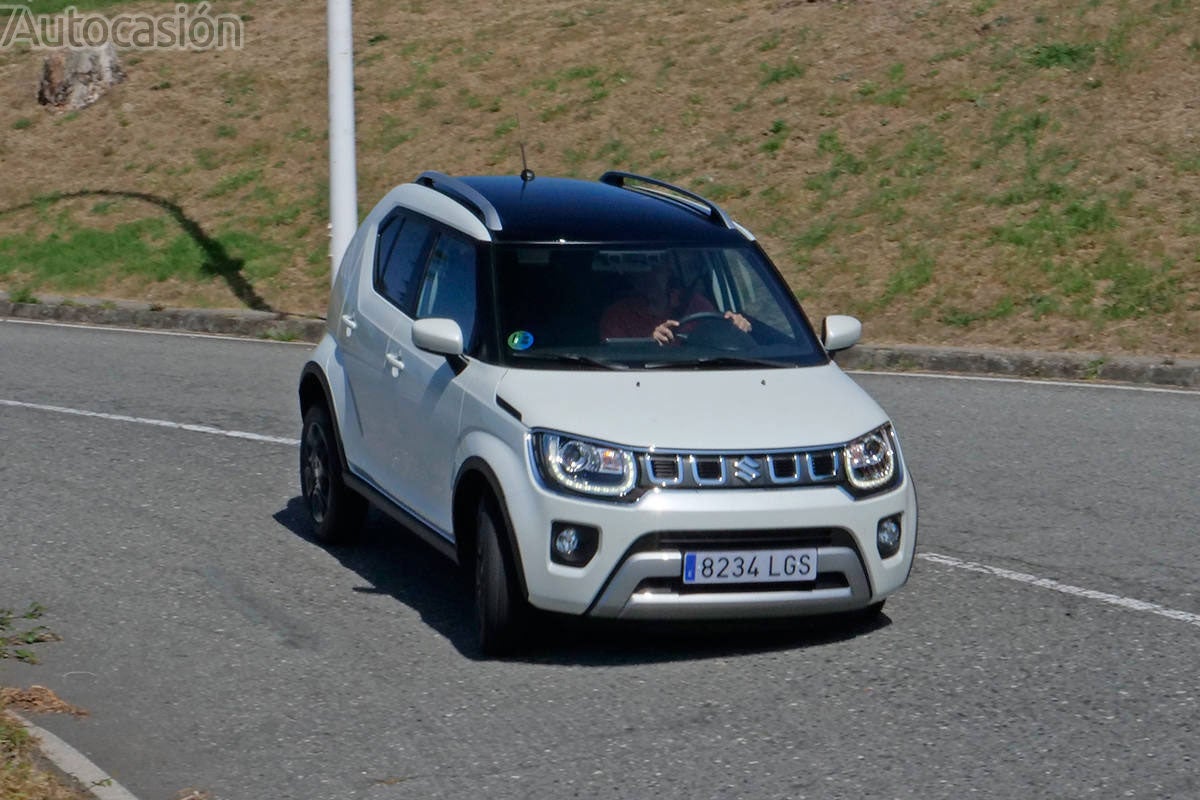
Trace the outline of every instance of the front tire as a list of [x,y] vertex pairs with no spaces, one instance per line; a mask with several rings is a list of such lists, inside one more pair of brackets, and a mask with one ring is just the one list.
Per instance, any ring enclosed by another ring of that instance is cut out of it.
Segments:
[[304,417],[299,459],[302,495],[311,520],[314,538],[322,544],[332,545],[350,542],[359,532],[367,507],[366,500],[345,485],[337,442],[337,435],[328,412],[323,405],[317,404],[309,408]]
[[506,530],[502,516],[493,502],[485,498],[480,505],[477,518],[475,589],[477,632],[480,648],[484,655],[493,656],[510,653],[523,638],[524,628],[525,604],[515,577],[515,570],[506,557],[501,538]]
[[852,618],[856,623],[866,625],[876,623],[882,617],[886,599],[885,599],[853,612],[851,612]]

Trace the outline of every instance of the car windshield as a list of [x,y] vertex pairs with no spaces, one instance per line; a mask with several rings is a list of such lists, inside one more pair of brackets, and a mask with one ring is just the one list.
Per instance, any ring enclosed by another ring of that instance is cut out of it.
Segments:
[[534,244],[502,246],[496,250],[496,312],[502,364],[539,369],[594,369],[788,367],[825,363],[826,356],[790,291],[760,251],[754,246],[647,246]]

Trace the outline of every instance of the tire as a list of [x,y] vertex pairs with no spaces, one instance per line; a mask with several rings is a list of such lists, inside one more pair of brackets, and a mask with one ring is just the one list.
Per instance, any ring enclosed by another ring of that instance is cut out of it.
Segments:
[[875,623],[882,615],[886,599],[885,599],[851,613],[855,622],[862,624],[868,624]]
[[480,649],[485,656],[496,656],[511,653],[524,638],[525,606],[511,561],[507,559],[502,538],[505,534],[504,521],[494,502],[486,498],[481,502],[477,517],[476,536],[475,593],[477,633]]
[[299,460],[302,495],[312,526],[313,536],[318,542],[328,545],[342,544],[353,540],[360,530],[367,508],[367,501],[344,484],[343,467],[340,460],[337,435],[327,410],[323,405],[317,404],[309,408],[304,417]]

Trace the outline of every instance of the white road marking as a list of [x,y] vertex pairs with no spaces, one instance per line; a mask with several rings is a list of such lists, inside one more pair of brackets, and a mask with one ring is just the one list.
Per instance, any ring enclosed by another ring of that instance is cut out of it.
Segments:
[[30,403],[0,398],[0,406],[29,409],[47,412],[145,425],[221,436],[231,438],[295,446],[299,445],[299,439],[273,436],[241,431],[222,429],[206,425],[192,424],[92,411],[49,405]]
[[846,370],[847,374],[862,376],[875,376],[962,381],[989,382],[1072,388],[1100,389],[1181,395],[1200,396],[1200,392],[1195,389],[1179,388],[1085,381],[1071,381],[1042,379],[922,372],[904,372],[876,370]]
[[131,328],[112,325],[91,325],[83,323],[71,323],[51,321],[10,318],[0,318],[0,323],[35,326],[56,327],[94,331],[109,331],[123,333],[205,339],[297,346],[312,348],[315,344],[305,341],[286,341],[274,339],[249,337],[232,334],[214,334],[174,330]]
[[1153,614],[1200,627],[1200,614],[1173,609],[1149,602],[1062,583],[1057,581],[1007,569],[963,560],[951,556],[934,553],[919,553],[916,558],[944,566],[984,574],[1028,585],[1046,589],[1135,611]]
[[35,725],[21,715],[9,711],[27,729],[30,734],[40,741],[40,751],[45,755],[62,771],[73,777],[99,800],[137,800],[137,798],[85,756],[55,735]]

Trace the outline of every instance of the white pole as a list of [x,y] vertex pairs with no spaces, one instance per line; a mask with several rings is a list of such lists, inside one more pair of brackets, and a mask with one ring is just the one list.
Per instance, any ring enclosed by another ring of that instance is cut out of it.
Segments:
[[358,222],[356,167],[352,21],[352,0],[327,0],[329,87],[329,151],[330,157],[331,283],[335,280],[341,260],[355,232]]

